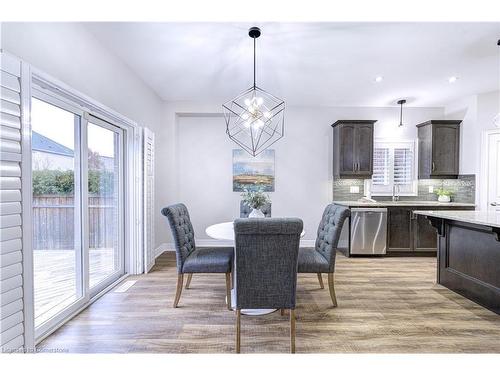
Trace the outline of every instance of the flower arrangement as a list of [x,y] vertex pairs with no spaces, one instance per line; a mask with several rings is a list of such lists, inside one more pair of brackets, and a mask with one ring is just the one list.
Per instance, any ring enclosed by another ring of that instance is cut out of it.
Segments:
[[271,202],[269,195],[265,193],[262,188],[258,188],[255,190],[251,190],[246,187],[241,195],[245,204],[254,209],[260,209],[267,204]]

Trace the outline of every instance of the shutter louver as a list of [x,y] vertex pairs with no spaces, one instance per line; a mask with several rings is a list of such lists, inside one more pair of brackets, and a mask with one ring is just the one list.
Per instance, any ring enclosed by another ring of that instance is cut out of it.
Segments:
[[145,264],[145,272],[148,272],[153,266],[155,262],[154,233],[154,133],[150,130],[144,127],[143,158],[143,173],[144,183],[143,187],[144,195],[144,203],[143,207],[144,211],[144,242]]
[[0,56],[0,242],[0,346],[3,351],[16,350],[24,346],[23,278],[22,214],[21,173],[21,122],[22,111],[21,102],[21,62],[13,57],[2,52]]
[[407,148],[394,148],[394,184],[400,186],[400,192],[404,192],[411,189],[413,176],[412,177],[413,163],[413,154],[411,150]]
[[372,184],[375,185],[389,185],[389,148],[375,148],[374,151],[373,167]]

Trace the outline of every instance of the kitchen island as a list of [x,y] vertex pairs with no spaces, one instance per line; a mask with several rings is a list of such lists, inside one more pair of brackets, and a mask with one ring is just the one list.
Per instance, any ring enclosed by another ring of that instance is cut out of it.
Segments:
[[[413,214],[417,210],[474,210],[476,206],[472,203],[451,202],[443,203],[435,201],[420,201],[416,200],[408,201],[382,201],[370,202],[357,200],[359,201],[333,201],[336,204],[350,207],[352,214],[345,231],[349,233],[347,249],[341,251],[347,256],[363,254],[368,255],[407,256],[436,256],[437,250],[437,238],[435,230],[425,217]],[[367,239],[366,235],[361,233],[366,222],[356,222],[356,211],[382,210],[386,211],[387,221],[380,223],[377,243],[384,242],[386,246],[378,252],[360,252],[356,247],[356,237],[360,237],[363,243],[368,243],[368,251],[373,247]],[[344,242],[347,234],[343,236]]]
[[437,279],[438,283],[491,310],[500,315],[500,216],[499,212],[475,211],[414,211],[415,215],[426,217],[437,231],[438,237],[438,264]]

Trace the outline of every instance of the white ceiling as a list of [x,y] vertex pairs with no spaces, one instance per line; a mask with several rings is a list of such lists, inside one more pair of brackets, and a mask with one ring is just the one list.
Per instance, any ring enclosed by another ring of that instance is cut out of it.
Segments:
[[[500,47],[495,46],[500,36],[500,23],[263,23],[256,23],[262,30],[262,35],[257,41],[257,84],[292,105],[377,106],[394,105],[399,98],[407,98],[409,106],[441,106],[461,97],[477,93],[498,90],[500,82]],[[128,65],[164,100],[226,101],[252,85],[252,41],[247,34],[247,29],[255,24],[233,23],[108,23],[85,24],[95,37]],[[449,76],[459,76],[458,81],[451,85],[448,81]],[[385,77],[381,83],[374,83],[374,78],[379,75]]]

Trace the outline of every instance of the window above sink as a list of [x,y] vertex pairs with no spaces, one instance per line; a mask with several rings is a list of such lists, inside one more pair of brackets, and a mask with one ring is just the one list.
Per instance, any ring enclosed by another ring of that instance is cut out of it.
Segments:
[[370,191],[372,195],[379,196],[391,196],[393,193],[393,188],[399,189],[398,195],[403,196],[418,196],[418,181],[416,177],[416,172],[415,141],[410,140],[394,141],[387,141],[379,139],[375,139],[374,144],[373,167],[373,172]]

